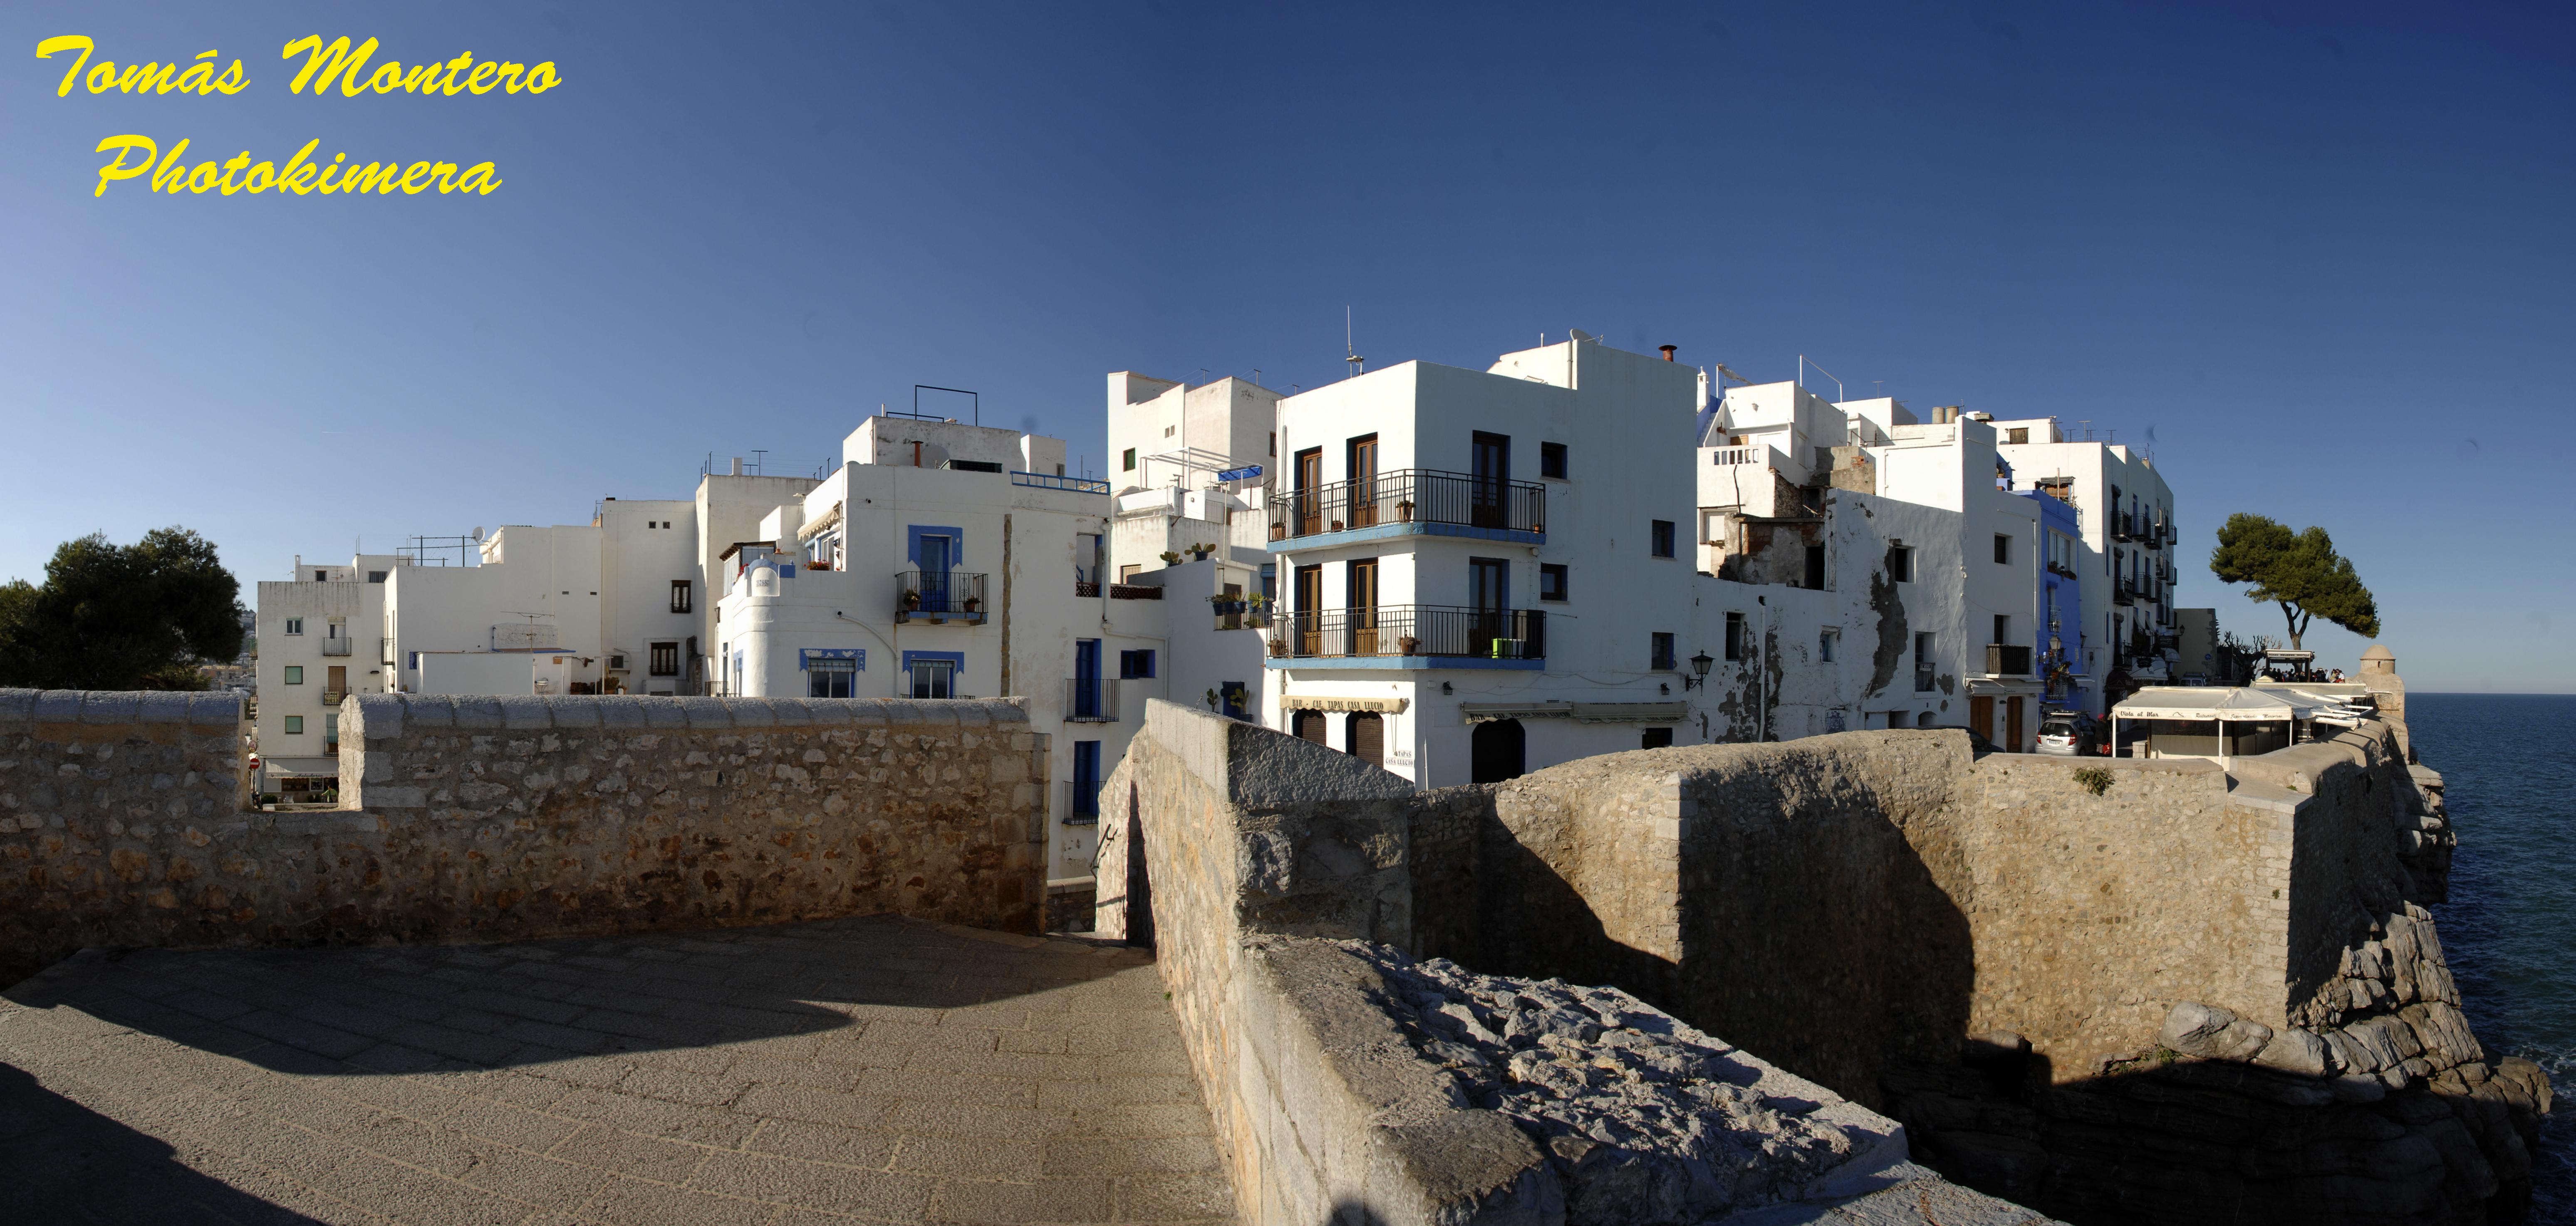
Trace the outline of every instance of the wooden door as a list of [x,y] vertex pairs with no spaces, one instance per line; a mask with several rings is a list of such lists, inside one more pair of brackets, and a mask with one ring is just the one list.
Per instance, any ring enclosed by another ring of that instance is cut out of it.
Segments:
[[2008,697],[2006,705],[2007,735],[2002,747],[2009,752],[2022,752],[2025,742],[2024,714],[2026,698],[2017,695]]
[[1295,454],[1294,493],[1298,535],[1309,535],[1322,531],[1321,496],[1322,476],[1321,448],[1310,448]]
[[1989,696],[1976,696],[1970,698],[1969,726],[1979,734],[1991,740],[1995,737],[1994,700]]
[[1360,712],[1349,715],[1347,744],[1351,755],[1371,764],[1384,767],[1384,723],[1381,715],[1373,712]]
[[1478,431],[1472,434],[1471,463],[1471,523],[1475,526],[1500,528],[1509,526],[1506,513],[1506,495],[1509,477],[1509,436]]
[[1376,618],[1378,600],[1377,559],[1356,559],[1347,563],[1349,644],[1349,654],[1356,656],[1373,656],[1379,654]]
[[1352,528],[1373,526],[1377,521],[1376,489],[1378,436],[1372,434],[1349,440],[1348,456],[1348,499]]
[[1317,655],[1321,649],[1322,606],[1321,565],[1297,566],[1295,573],[1296,606],[1294,615],[1296,634],[1291,646],[1292,653],[1302,656]]
[[1320,745],[1327,744],[1326,717],[1322,712],[1311,710],[1298,710],[1293,717],[1293,732],[1296,737]]
[[347,693],[347,666],[329,666],[326,689],[334,693]]

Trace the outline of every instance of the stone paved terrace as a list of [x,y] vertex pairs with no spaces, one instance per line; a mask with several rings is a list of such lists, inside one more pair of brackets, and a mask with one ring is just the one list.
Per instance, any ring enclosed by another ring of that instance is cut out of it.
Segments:
[[1233,1201],[1150,954],[884,917],[782,927],[471,946],[84,953],[11,990],[0,1015],[0,1195],[11,1222],[406,1223],[1206,1222],[1231,1220]]

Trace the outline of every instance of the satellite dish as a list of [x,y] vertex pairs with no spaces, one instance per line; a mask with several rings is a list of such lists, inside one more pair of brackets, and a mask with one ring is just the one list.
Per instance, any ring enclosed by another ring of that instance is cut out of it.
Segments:
[[1569,337],[1576,341],[1593,341],[1599,338],[1580,329],[1569,329]]
[[479,542],[484,538],[485,529],[481,526],[478,526],[473,529],[471,536],[472,540]]

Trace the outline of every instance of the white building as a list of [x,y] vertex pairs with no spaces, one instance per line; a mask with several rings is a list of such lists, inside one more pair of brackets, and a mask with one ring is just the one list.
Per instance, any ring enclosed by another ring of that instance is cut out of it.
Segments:
[[254,747],[260,759],[254,788],[290,798],[336,786],[340,698],[351,692],[384,692],[388,689],[382,633],[384,604],[389,578],[406,560],[393,555],[357,554],[345,565],[309,563],[297,556],[288,581],[259,581],[253,635],[257,645]]

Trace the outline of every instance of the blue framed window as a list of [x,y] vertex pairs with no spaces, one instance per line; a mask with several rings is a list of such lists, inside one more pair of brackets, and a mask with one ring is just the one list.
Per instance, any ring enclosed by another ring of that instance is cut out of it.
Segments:
[[1153,649],[1141,650],[1123,650],[1120,654],[1120,678],[1127,679],[1152,678],[1156,676],[1156,653]]
[[1101,743],[1097,741],[1076,741],[1073,746],[1071,797],[1069,807],[1069,817],[1096,819],[1098,815],[1098,795],[1101,783]]
[[902,656],[903,670],[906,676],[905,695],[914,698],[954,698],[963,672],[964,657],[962,652],[905,651]]
[[1240,720],[1250,718],[1244,703],[1248,696],[1248,690],[1244,683],[1239,681],[1222,682],[1219,690],[1222,714],[1227,717]]
[[799,653],[799,668],[807,674],[808,697],[829,698],[855,698],[855,674],[865,669],[865,649],[801,649]]

